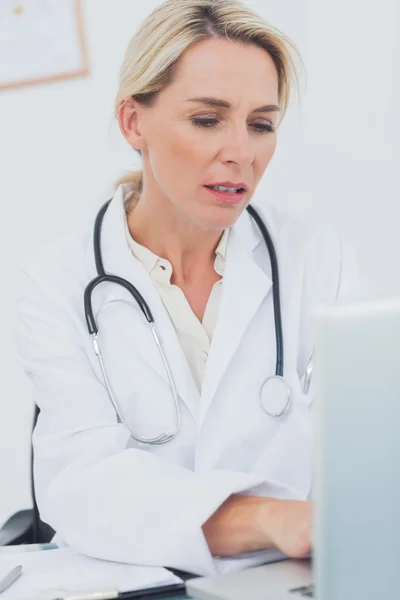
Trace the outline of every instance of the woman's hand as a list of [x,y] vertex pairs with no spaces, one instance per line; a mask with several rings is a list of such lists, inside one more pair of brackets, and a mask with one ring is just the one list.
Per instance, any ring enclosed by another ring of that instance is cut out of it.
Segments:
[[312,504],[310,501],[288,500],[281,500],[269,499],[265,512],[265,519],[260,524],[265,531],[265,535],[272,545],[282,551],[284,554],[293,558],[300,558],[312,551],[312,541],[311,537],[312,527]]
[[311,534],[311,521],[312,505],[310,501],[288,500],[282,500],[250,496],[233,496],[229,498],[208,520],[203,526],[203,531],[213,556],[233,556],[240,553],[261,550],[273,547],[277,548],[289,557],[299,558],[309,553],[312,549]]

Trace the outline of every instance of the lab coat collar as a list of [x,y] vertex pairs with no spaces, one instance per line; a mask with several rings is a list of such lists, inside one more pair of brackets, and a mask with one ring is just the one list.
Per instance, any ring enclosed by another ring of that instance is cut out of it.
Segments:
[[[129,184],[122,184],[117,190],[104,216],[101,239],[102,256],[106,273],[116,275],[129,281],[135,286],[146,301],[151,310],[158,333],[162,341],[163,347],[172,372],[178,395],[186,405],[192,415],[196,420],[199,401],[199,393],[192,375],[175,329],[155,286],[151,278],[140,261],[132,253],[126,235],[126,216],[124,200],[129,189]],[[132,303],[132,310],[140,311],[140,315],[143,328],[142,332],[133,332],[132,341],[135,351],[140,353],[146,362],[169,385],[169,380],[150,330],[146,331],[147,321],[136,302],[128,292],[121,286],[113,284],[105,283],[99,286],[93,295],[94,315],[107,303],[117,301]],[[91,236],[88,252],[88,258],[90,277],[95,277],[92,236]]]
[[270,275],[270,264],[268,260],[268,253],[263,253],[262,266],[256,261],[256,253],[263,240],[261,233],[246,210],[231,229],[228,244],[226,265],[223,282],[218,318],[211,345],[203,381],[200,419],[202,423],[225,372],[237,349],[247,329],[262,303],[272,288],[272,281]]
[[[103,223],[101,243],[105,271],[127,279],[138,289],[150,307],[173,374],[178,394],[194,418],[202,420],[217,390],[219,384],[246,330],[272,285],[267,269],[259,267],[255,260],[254,252],[262,240],[262,236],[249,214],[245,211],[230,230],[226,251],[226,262],[218,318],[211,345],[201,392],[201,404],[198,391],[177,334],[156,288],[141,262],[133,256],[126,235],[126,215],[124,201],[130,185],[124,184],[119,187],[106,212]],[[115,284],[103,284],[94,295],[94,304],[98,309],[106,302],[117,300],[132,302],[133,306],[137,306],[125,289]],[[167,375],[159,359],[158,351],[155,344],[135,343],[135,349],[141,353],[148,364],[168,383]],[[88,251],[89,277],[95,276],[92,239],[91,235]]]

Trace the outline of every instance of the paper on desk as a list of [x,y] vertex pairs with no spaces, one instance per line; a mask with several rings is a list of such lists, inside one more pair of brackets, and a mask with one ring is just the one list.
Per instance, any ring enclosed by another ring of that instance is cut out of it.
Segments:
[[25,552],[0,555],[0,577],[17,565],[23,565],[23,574],[5,592],[0,595],[1,600],[20,600],[24,598],[46,600],[51,600],[56,597],[81,592],[91,592],[116,589],[120,592],[172,584],[183,581],[164,568],[137,566],[94,559],[82,555],[70,548],[61,548],[44,552],[26,553]]

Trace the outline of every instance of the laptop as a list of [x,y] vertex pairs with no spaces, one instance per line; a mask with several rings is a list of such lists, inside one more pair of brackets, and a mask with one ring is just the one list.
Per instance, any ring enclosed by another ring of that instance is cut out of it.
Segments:
[[301,560],[286,560],[225,575],[220,575],[213,577],[191,579],[186,583],[186,590],[191,597],[200,600],[300,600],[313,597],[312,574],[310,558]]
[[322,308],[318,311],[314,378],[315,450],[314,569],[309,560],[287,560],[225,575],[190,580],[187,584],[188,593],[197,600],[296,600],[313,597],[325,600],[377,599],[399,599],[400,476],[400,298],[372,302]]

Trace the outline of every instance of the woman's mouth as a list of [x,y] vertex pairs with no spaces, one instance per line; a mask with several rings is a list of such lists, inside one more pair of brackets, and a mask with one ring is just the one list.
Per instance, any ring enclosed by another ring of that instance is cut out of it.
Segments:
[[246,192],[246,188],[241,185],[236,186],[214,185],[206,185],[203,187],[207,190],[222,203],[231,204],[240,204],[242,201]]

